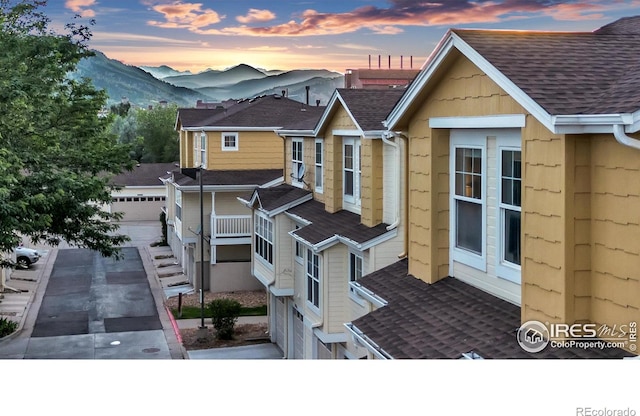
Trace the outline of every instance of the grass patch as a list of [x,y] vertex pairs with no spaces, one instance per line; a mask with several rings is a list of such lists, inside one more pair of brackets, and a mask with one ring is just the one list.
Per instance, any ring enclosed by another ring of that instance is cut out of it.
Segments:
[[[201,318],[201,310],[200,306],[183,306],[182,311],[182,316],[178,318],[178,312],[177,308],[170,309],[173,315],[176,319],[194,319]],[[267,306],[265,305],[255,307],[242,307],[239,316],[265,316],[267,313]],[[211,318],[210,312],[205,307],[205,318]]]

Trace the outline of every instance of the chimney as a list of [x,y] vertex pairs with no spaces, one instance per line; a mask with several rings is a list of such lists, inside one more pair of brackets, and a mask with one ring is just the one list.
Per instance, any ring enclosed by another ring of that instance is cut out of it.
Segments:
[[369,69],[371,69],[371,56],[369,53],[368,57],[369,65]]
[[309,98],[310,86],[305,86],[306,94],[306,104],[309,105]]
[[320,99],[316,99],[316,106],[319,107],[321,100]]
[[410,59],[410,68],[413,69],[413,57],[411,54]]
[[403,69],[403,55],[401,55],[400,58],[400,69]]
[[381,55],[378,55],[378,69],[381,69]]
[[391,55],[389,55],[388,58],[388,68],[391,69]]

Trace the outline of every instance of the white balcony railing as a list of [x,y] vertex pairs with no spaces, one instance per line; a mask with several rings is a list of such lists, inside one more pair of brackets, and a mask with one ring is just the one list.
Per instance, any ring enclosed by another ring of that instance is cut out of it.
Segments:
[[232,216],[226,215],[219,215],[217,216],[211,215],[211,223],[212,235],[216,238],[243,237],[247,237],[251,235],[251,215],[236,215]]

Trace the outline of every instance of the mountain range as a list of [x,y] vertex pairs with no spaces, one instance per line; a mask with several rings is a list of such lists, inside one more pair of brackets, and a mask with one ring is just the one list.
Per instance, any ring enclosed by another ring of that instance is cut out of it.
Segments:
[[334,90],[344,86],[344,76],[339,73],[321,69],[317,70],[304,69],[287,71],[257,69],[245,64],[241,64],[225,70],[217,70],[209,69],[199,73],[176,70],[166,65],[155,67],[148,66],[138,67],[124,64],[119,61],[109,58],[101,52],[95,51],[95,55],[80,61],[75,72],[70,76],[74,78],[84,77],[90,78],[98,89],[103,89],[107,91],[109,105],[121,102],[124,97],[134,106],[143,107],[156,105],[162,101],[176,104],[181,107],[194,107],[198,100],[209,102],[220,102],[232,99],[250,98],[265,94],[285,94],[291,98],[303,102],[307,101],[307,87],[309,87],[309,103],[314,104],[318,101],[325,106]]

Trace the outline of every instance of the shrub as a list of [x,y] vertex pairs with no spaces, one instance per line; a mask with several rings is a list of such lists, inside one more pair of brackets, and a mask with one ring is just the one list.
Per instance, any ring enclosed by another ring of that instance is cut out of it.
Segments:
[[14,321],[2,317],[1,319],[0,317],[0,338],[4,337],[11,334],[12,333],[17,329],[18,325],[18,323]]
[[224,298],[214,300],[208,304],[208,308],[211,316],[212,316],[212,323],[217,332],[217,338],[220,339],[228,340],[233,338],[235,324],[242,308],[241,304],[237,300],[228,298]]

